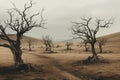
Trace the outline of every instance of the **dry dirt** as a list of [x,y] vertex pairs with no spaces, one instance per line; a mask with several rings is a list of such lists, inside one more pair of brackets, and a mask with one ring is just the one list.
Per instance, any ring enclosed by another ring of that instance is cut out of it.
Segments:
[[[84,51],[84,47],[77,46],[78,44],[79,43],[75,43],[71,48],[73,49],[68,51],[66,50],[65,49],[65,43],[56,43],[55,46],[59,44],[59,45],[63,47],[54,47],[53,51],[57,52],[55,53],[51,53],[45,52],[43,47],[41,47],[41,45],[34,44],[32,48],[32,51],[28,51],[28,44],[24,44],[22,48],[23,50],[23,54],[22,58],[23,58],[25,63],[30,64],[35,67],[36,71],[22,72],[16,73],[15,71],[5,70],[13,67],[14,63],[12,54],[9,49],[0,47],[0,80],[120,80],[120,41],[119,43],[120,38],[119,35],[120,33],[115,34],[117,35],[112,35],[112,39],[110,35],[108,36],[104,36],[108,39],[111,38],[111,40],[109,40],[103,48],[104,53],[99,53],[99,55],[104,57],[108,62],[109,63],[101,63],[85,65],[86,64],[78,64],[77,62],[87,58],[87,57],[91,55],[90,50],[87,52]],[[99,51],[96,43],[96,49],[98,53]],[[37,43],[39,42],[37,39]],[[27,42],[22,42],[25,43]],[[114,41],[114,45],[113,43]]]
[[[109,63],[102,63],[86,65],[76,65],[72,64],[74,63],[81,60],[85,59],[90,55],[89,51],[87,54],[86,52],[80,53],[75,53],[68,51],[67,53],[67,51],[60,53],[43,53],[41,49],[40,51],[36,49],[36,50],[30,52],[26,50],[24,50],[23,58],[25,62],[25,63],[29,63],[33,65],[39,70],[42,70],[38,72],[30,72],[32,71],[25,73],[24,72],[18,73],[9,73],[9,72],[4,74],[0,73],[0,80],[120,80],[120,54],[118,53],[108,53],[100,54],[98,55],[104,56],[105,59],[109,60]],[[0,59],[0,66],[2,70],[3,68],[4,67],[9,67],[13,65],[14,64],[11,53],[10,53],[9,49],[4,48],[0,48],[0,55],[2,56]]]

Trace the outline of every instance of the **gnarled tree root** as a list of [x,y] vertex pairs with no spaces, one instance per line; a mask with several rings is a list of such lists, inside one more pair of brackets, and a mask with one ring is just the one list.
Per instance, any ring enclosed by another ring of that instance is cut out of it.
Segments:
[[20,64],[20,65],[16,67],[16,70],[20,72],[41,72],[42,70],[42,68],[40,68],[40,69],[35,66],[36,65],[27,64],[23,63],[25,64]]
[[42,66],[38,65],[40,66],[29,64],[27,64],[23,63],[25,64],[20,64],[17,66],[1,67],[0,70],[0,74],[17,74],[21,73],[34,72],[42,72],[42,74],[45,70],[44,71],[44,66],[40,65]]
[[103,63],[109,63],[109,61],[105,59],[104,58],[104,57],[98,55],[97,57],[89,56],[87,59],[75,62],[74,64],[73,62],[73,66],[83,65],[84,64],[90,64]]
[[92,57],[90,56],[86,59],[81,61],[83,62],[81,63],[85,64],[89,64],[102,63],[107,63],[109,62],[105,59],[104,58],[104,57],[97,55],[99,56],[94,56],[96,57],[92,56]]

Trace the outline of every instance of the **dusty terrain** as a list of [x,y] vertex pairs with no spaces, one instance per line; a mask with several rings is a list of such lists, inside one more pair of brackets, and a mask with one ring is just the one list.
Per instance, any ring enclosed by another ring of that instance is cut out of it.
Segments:
[[[28,51],[28,47],[26,43],[22,45],[23,51],[23,58],[25,63],[28,63],[32,65],[36,68],[36,71],[23,72],[17,73],[13,71],[10,71],[6,72],[6,69],[9,68],[14,65],[12,54],[9,49],[0,47],[0,57],[1,55],[0,62],[0,80],[120,80],[120,40],[120,33],[109,35],[104,37],[108,39],[108,40],[106,44],[103,48],[104,48],[104,53],[99,53],[99,55],[104,57],[108,62],[109,63],[101,63],[85,65],[86,64],[77,64],[76,62],[80,61],[87,58],[87,57],[91,55],[91,51],[87,52],[84,51],[84,47],[78,47],[76,43],[70,47],[73,49],[68,51],[67,50],[63,50],[67,47],[63,44],[65,43],[59,44],[62,47],[54,47],[54,49],[53,50],[57,53],[51,53],[45,52],[43,47],[40,46],[43,44],[34,44],[32,48],[32,51]],[[96,43],[96,49],[98,53],[98,48]],[[27,42],[23,40],[23,43],[25,43]],[[57,43],[56,45],[58,45]]]

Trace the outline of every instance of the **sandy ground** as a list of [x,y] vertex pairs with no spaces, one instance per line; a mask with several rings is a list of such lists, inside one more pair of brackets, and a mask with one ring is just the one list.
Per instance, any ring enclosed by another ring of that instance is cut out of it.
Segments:
[[[28,50],[24,50],[23,57],[25,63],[29,63],[35,65],[37,65],[38,70],[40,70],[42,66],[42,71],[40,72],[30,72],[26,73],[12,74],[0,74],[0,80],[120,80],[120,54],[118,53],[108,53],[100,54],[98,55],[104,56],[105,59],[109,60],[110,63],[102,63],[87,65],[80,65],[74,66],[73,63],[74,63],[81,60],[85,59],[92,54],[88,53],[90,52],[72,53],[75,51],[65,51],[57,53],[46,53],[42,50],[39,50],[39,48],[35,48],[37,49],[30,52]],[[3,48],[0,47],[0,56],[1,54],[0,63],[0,67],[7,67],[13,65],[14,63],[12,56],[12,55],[9,49]]]
[[[101,63],[85,65],[86,64],[79,64],[75,63],[78,62],[82,60],[88,58],[86,57],[91,56],[90,47],[88,52],[86,52],[85,53],[83,45],[82,48],[80,43],[76,43],[71,46],[72,50],[65,50],[66,48],[65,43],[56,43],[54,46],[54,49],[51,49],[56,53],[49,53],[44,51],[43,45],[39,44],[39,40],[36,40],[32,46],[32,51],[28,51],[28,46],[27,42],[24,41],[27,40],[29,39],[27,38],[24,40],[23,39],[23,43],[27,43],[22,45],[23,54],[22,57],[25,63],[30,64],[38,71],[33,71],[16,73],[12,72],[13,73],[5,72],[4,74],[4,69],[9,68],[14,65],[13,56],[10,50],[9,49],[0,47],[0,71],[3,70],[3,73],[0,72],[0,80],[120,80],[120,40],[119,33],[116,34],[107,36],[104,37],[109,40],[108,41],[103,48],[103,53],[99,53],[99,55],[104,57],[109,63]],[[96,51],[99,52],[98,45],[97,43],[96,46]],[[61,47],[55,47],[55,46],[59,45]]]

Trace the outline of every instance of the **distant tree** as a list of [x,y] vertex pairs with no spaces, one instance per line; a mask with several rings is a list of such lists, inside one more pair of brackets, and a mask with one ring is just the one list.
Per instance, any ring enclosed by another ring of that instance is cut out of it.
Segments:
[[32,51],[32,46],[31,48],[32,44],[32,40],[30,38],[28,41],[29,51]]
[[89,48],[87,44],[90,43],[86,40],[84,40],[84,45],[86,53],[87,52]]
[[[0,43],[0,46],[5,47],[10,49],[13,55],[13,56],[15,63],[16,66],[19,66],[24,63],[24,62],[22,58],[21,42],[21,40],[23,36],[23,34],[27,32],[36,27],[40,27],[43,28],[44,23],[45,25],[42,15],[43,10],[42,9],[41,13],[33,13],[33,15],[31,11],[30,13],[31,8],[33,7],[33,3],[32,0],[31,0],[29,4],[25,4],[24,7],[24,9],[23,10],[19,10],[13,3],[14,8],[9,9],[8,11],[9,19],[5,21],[4,26],[1,24],[0,27],[0,39],[1,39],[8,42],[9,43],[3,43],[5,44]],[[8,36],[6,29],[10,29],[14,32],[17,32],[15,33],[16,39],[13,39]],[[41,19],[40,21],[36,21],[35,18],[36,17]],[[37,16],[40,15],[40,17]]]
[[66,50],[71,50],[71,47],[69,47],[73,45],[73,43],[67,41],[66,44],[66,48],[67,46]]
[[71,22],[74,24],[72,28],[72,31],[74,35],[76,38],[80,38],[84,40],[86,40],[91,44],[92,56],[88,58],[88,61],[91,62],[95,62],[99,61],[99,57],[98,57],[96,52],[95,49],[96,38],[96,34],[97,34],[100,28],[108,28],[113,22],[110,20],[107,21],[99,19],[96,18],[95,22],[92,22],[93,17],[92,19],[92,17],[87,17],[89,18],[81,18],[82,21],[80,22]]
[[43,36],[43,43],[45,46],[45,50],[48,51],[52,51],[52,43],[53,45],[52,40],[49,36],[45,36],[44,38]]
[[103,50],[102,46],[103,48],[103,44],[104,46],[107,41],[108,40],[104,38],[100,38],[99,40],[98,38],[98,42],[100,53],[104,52],[103,51]]

